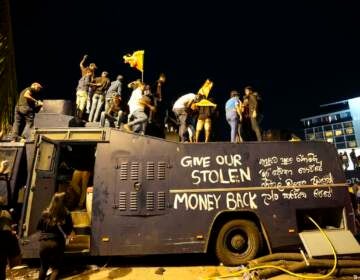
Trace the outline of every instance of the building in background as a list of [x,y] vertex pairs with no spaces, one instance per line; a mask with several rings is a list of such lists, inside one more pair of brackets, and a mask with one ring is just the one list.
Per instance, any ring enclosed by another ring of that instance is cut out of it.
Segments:
[[[360,97],[358,97],[319,106],[320,107],[319,114],[314,116],[303,118],[301,119],[304,129],[304,139],[308,141],[316,140],[319,141],[326,141],[334,144],[340,153],[346,152],[349,155],[352,149],[355,149],[357,157],[360,153]],[[353,166],[350,162],[349,170],[353,168]]]

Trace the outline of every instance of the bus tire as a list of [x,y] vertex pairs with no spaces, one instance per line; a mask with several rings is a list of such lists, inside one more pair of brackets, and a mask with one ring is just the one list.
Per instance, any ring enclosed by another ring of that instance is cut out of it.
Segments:
[[252,221],[239,219],[237,220],[232,220],[224,224],[220,230],[216,240],[216,255],[220,262],[221,262],[225,265],[232,266],[243,264],[255,258],[259,251],[261,246],[261,236],[257,226]]

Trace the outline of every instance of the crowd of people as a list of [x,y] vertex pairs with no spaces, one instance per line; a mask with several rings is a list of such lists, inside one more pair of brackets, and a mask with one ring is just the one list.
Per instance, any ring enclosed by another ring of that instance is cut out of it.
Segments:
[[[83,125],[87,122],[100,122],[101,126],[109,126],[124,129],[122,130],[143,134],[147,134],[164,138],[168,120],[175,119],[175,128],[178,132],[180,142],[208,142],[212,140],[212,125],[215,119],[219,119],[219,109],[213,98],[208,96],[212,85],[211,81],[207,80],[205,85],[210,86],[206,92],[202,88],[196,93],[188,93],[181,96],[174,102],[172,109],[165,107],[162,96],[162,86],[166,81],[165,75],[161,74],[154,88],[140,79],[132,82],[127,85],[131,92],[129,98],[122,94],[124,77],[118,74],[115,80],[110,81],[108,71],[102,71],[100,76],[96,76],[97,67],[95,63],[86,64],[87,60],[86,54],[80,62],[81,75],[74,96],[76,107],[74,115],[76,120],[75,125]],[[251,139],[262,140],[261,130],[259,125],[262,118],[261,103],[260,95],[250,86],[244,88],[244,96],[242,100],[238,91],[232,90],[229,98],[224,107],[227,121],[230,128],[230,142],[236,142]],[[31,138],[31,129],[34,123],[35,114],[43,104],[38,95],[43,86],[39,83],[35,82],[21,92],[15,110],[15,120],[12,128],[11,137],[12,141],[25,141]],[[253,134],[253,138],[245,136]],[[21,125],[25,128],[20,132]],[[171,118],[172,113],[176,118]]]
[[344,170],[348,170],[350,167],[350,159],[354,170],[359,170],[360,168],[360,155],[356,155],[356,152],[354,148],[353,148],[349,155],[346,151],[340,152],[339,153],[339,158],[342,164],[342,166]]

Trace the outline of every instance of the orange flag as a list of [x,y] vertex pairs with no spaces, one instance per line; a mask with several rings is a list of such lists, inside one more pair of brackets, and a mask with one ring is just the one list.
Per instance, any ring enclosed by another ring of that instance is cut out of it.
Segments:
[[140,50],[133,52],[133,54],[132,55],[128,54],[123,56],[124,62],[125,63],[129,63],[130,66],[137,69],[142,72],[143,72],[143,66],[144,54],[144,50]]

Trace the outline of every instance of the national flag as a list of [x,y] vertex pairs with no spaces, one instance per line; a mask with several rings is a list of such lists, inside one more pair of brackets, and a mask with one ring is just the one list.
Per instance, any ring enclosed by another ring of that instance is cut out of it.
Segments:
[[213,85],[213,82],[208,79],[207,79],[203,85],[198,92],[198,94],[205,96],[205,98],[207,98],[211,89]]
[[206,106],[211,107],[217,107],[217,104],[213,103],[210,101],[206,99],[202,99],[202,100],[194,104],[197,106],[200,107]]
[[124,62],[125,63],[129,63],[131,67],[138,69],[139,71],[143,72],[143,66],[144,54],[144,50],[140,50],[133,52],[133,54],[132,55],[128,54],[123,56]]

